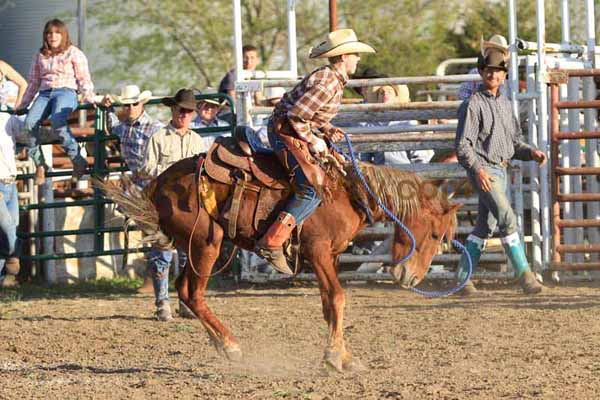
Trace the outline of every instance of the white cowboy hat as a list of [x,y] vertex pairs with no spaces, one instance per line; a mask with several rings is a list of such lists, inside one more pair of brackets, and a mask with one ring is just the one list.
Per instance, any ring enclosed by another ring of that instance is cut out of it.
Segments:
[[[208,103],[219,106],[223,106],[223,100],[222,100],[218,98],[206,98],[208,99],[203,99],[199,100],[199,103],[203,102]],[[215,95],[219,93],[217,90],[211,87],[207,87],[203,90],[199,91],[199,94],[204,95]]]
[[497,49],[503,52],[508,57],[508,45],[507,41],[505,37],[501,35],[495,34],[487,41],[484,40],[482,35],[480,40],[481,52],[482,55],[485,55],[486,50],[492,48]]
[[278,99],[282,97],[286,93],[286,89],[282,87],[277,86],[275,87],[269,87],[265,88],[264,93],[264,99],[267,100]]
[[151,91],[147,90],[141,92],[137,85],[125,85],[121,90],[120,96],[115,96],[117,101],[122,104],[132,104],[140,102],[143,103],[147,102],[151,98],[152,94]]
[[386,85],[382,86],[374,86],[368,88],[365,94],[365,102],[370,103],[381,103],[380,89],[386,86],[391,87],[394,91],[396,97],[393,103],[407,103],[411,102],[410,96],[410,92],[408,86],[404,85]]
[[339,29],[328,34],[327,39],[310,50],[310,58],[327,58],[345,54],[358,53],[376,53],[375,49],[369,45],[358,41],[356,34],[352,29]]

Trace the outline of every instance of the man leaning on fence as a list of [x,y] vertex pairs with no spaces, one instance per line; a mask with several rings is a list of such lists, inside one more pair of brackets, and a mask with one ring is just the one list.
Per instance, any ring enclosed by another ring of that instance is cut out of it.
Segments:
[[[176,162],[208,150],[202,137],[190,129],[190,123],[194,117],[197,104],[193,91],[189,89],[180,89],[173,98],[165,98],[162,103],[170,107],[172,116],[170,123],[165,127],[161,129],[151,137],[147,148],[143,171],[148,177],[156,177]],[[172,258],[172,252],[154,248],[149,253],[149,266],[152,272],[156,302],[158,319],[162,321],[171,321],[172,317],[168,294],[169,265]],[[179,258],[188,258],[183,251],[178,250]]]
[[[101,102],[102,106],[109,108],[110,130],[111,134],[118,136],[120,141],[120,149],[121,155],[127,166],[132,173],[132,182],[141,189],[148,183],[148,179],[143,177],[140,173],[144,160],[149,139],[160,129],[165,125],[150,117],[144,108],[145,103],[151,98],[152,94],[149,90],[141,91],[137,85],[126,85],[121,90],[120,95],[116,96],[106,95]],[[145,274],[144,284],[137,290],[141,293],[152,292],[152,281],[149,269]],[[122,122],[117,116],[113,107],[113,100],[122,105]]]
[[[480,72],[482,79],[482,87],[460,106],[455,146],[459,162],[467,171],[468,178],[479,197],[478,216],[475,228],[467,239],[466,248],[471,258],[473,269],[477,266],[487,239],[491,237],[496,227],[499,229],[503,246],[519,280],[520,285],[526,294],[540,293],[543,287],[536,279],[529,266],[518,229],[517,220],[506,191],[509,180],[507,169],[508,164],[512,158],[525,161],[534,160],[541,164],[545,163],[546,157],[544,153],[523,141],[520,126],[512,111],[511,102],[498,90],[506,78],[508,67],[508,60],[504,51],[494,48],[488,48],[481,58]],[[456,277],[461,281],[466,277],[468,266],[467,258],[464,254],[460,261]],[[463,294],[468,295],[476,294],[477,290],[470,280],[463,290]]]

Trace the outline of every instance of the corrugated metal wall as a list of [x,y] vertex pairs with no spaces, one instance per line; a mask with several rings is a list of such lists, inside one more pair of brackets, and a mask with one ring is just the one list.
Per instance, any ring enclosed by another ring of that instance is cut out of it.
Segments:
[[9,63],[27,79],[28,70],[35,53],[41,45],[43,27],[46,21],[52,18],[60,18],[68,24],[72,42],[77,44],[77,25],[76,21],[77,11],[77,0],[6,0],[0,2],[0,58]]

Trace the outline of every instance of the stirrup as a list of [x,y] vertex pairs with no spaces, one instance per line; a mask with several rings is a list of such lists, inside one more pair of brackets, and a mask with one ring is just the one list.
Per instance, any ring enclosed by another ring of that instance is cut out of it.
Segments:
[[285,256],[282,248],[272,248],[262,247],[258,244],[255,248],[255,253],[259,256],[270,262],[273,267],[278,271],[284,274],[293,275],[293,271],[289,267]]

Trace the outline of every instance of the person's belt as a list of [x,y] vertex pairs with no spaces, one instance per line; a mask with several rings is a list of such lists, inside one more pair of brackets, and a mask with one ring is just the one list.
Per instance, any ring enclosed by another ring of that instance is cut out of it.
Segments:
[[0,183],[8,185],[11,184],[15,183],[16,179],[14,177],[11,177],[7,178],[0,178]]

